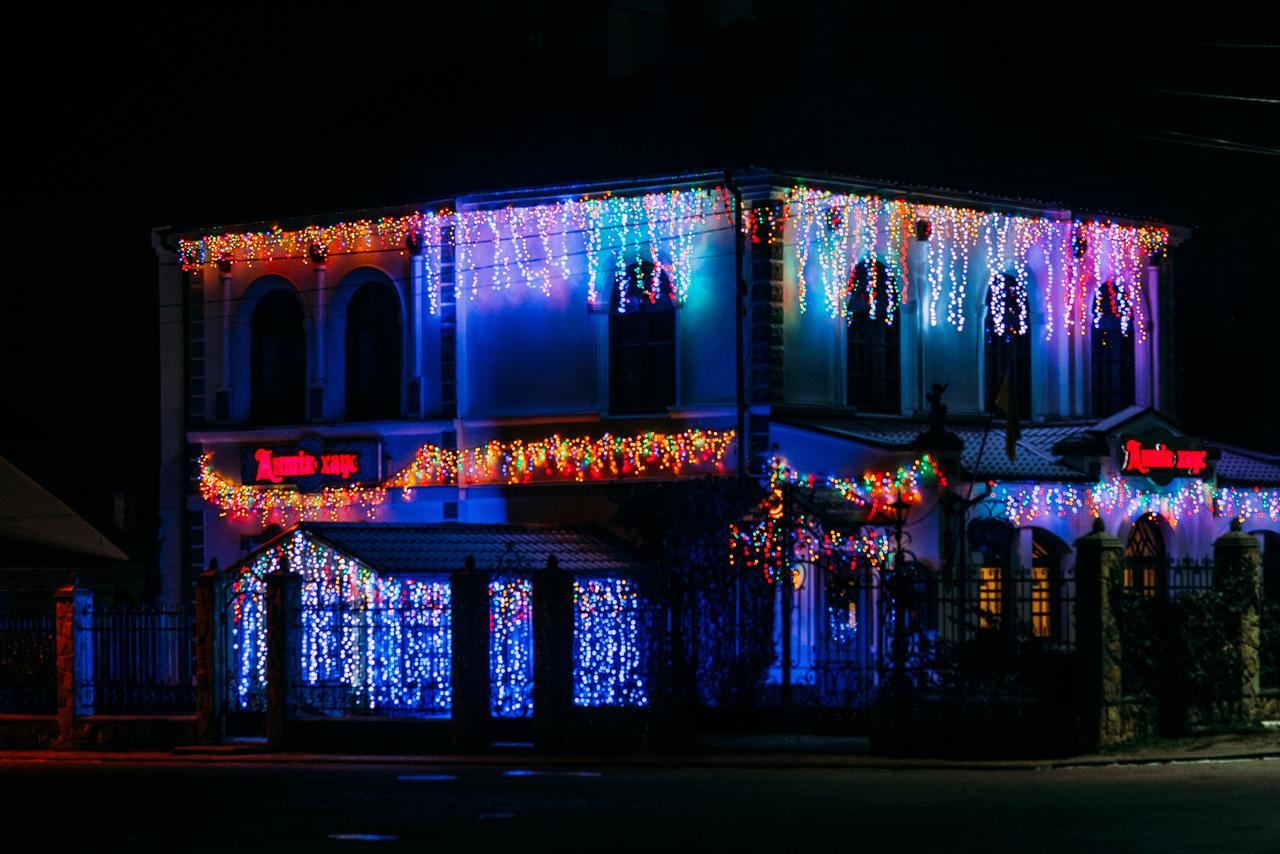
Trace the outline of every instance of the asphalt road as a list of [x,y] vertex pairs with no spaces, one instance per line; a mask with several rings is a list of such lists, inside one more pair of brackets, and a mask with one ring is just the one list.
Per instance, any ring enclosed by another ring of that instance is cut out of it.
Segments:
[[1154,766],[992,771],[831,769],[551,768],[456,766],[254,764],[178,762],[147,764],[17,762],[0,764],[0,819],[6,831],[5,851],[68,851],[315,850],[531,851],[773,851],[790,854],[819,843],[840,851],[1052,852],[1217,851],[1280,852],[1280,760]]

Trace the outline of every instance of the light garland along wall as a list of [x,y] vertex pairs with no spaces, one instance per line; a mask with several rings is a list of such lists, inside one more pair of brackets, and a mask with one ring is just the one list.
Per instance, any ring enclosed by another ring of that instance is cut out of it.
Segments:
[[573,586],[575,620],[573,650],[574,705],[585,707],[615,706],[622,707],[643,707],[649,705],[650,693],[646,672],[649,662],[644,650],[647,633],[642,626],[642,610],[639,595],[633,581],[624,578],[576,579]]
[[378,507],[386,503],[389,490],[398,488],[407,501],[416,487],[474,484],[515,484],[562,481],[579,482],[631,478],[660,473],[677,476],[690,467],[709,474],[724,471],[724,457],[734,439],[735,432],[693,429],[674,434],[651,432],[621,438],[608,433],[598,437],[565,438],[558,435],[535,441],[492,441],[478,448],[457,451],[430,444],[420,447],[409,464],[377,486],[329,487],[309,494],[290,488],[253,487],[234,483],[214,470],[210,453],[200,456],[198,484],[202,498],[233,518],[258,518],[265,524],[274,516],[282,521],[328,519],[337,521],[344,510],[356,509],[372,520]]
[[533,714],[533,670],[532,581],[526,577],[498,577],[489,582],[490,638],[489,642],[491,713],[496,718],[527,718]]
[[[911,286],[923,287],[928,323],[963,330],[968,322],[970,272],[984,273],[982,287],[1005,272],[1015,276],[1016,328],[1005,330],[1004,289],[996,289],[996,334],[1027,333],[1030,265],[1041,263],[1047,275],[1039,282],[1046,314],[1046,338],[1056,330],[1082,334],[1108,311],[1118,317],[1125,335],[1133,327],[1145,341],[1145,319],[1141,305],[1143,269],[1149,257],[1167,251],[1168,229],[1087,219],[1058,220],[864,194],[830,192],[797,185],[785,193],[780,212],[743,211],[743,229],[754,242],[790,240],[795,252],[798,308],[808,311],[812,286],[820,292],[823,308],[831,317],[848,318],[851,298],[865,300],[870,317],[892,324]],[[449,238],[454,249],[458,291],[474,300],[482,288],[505,290],[517,284],[546,296],[581,279],[588,305],[608,304],[608,288],[627,286],[627,268],[647,260],[654,271],[641,290],[656,302],[662,277],[667,277],[677,302],[685,302],[693,286],[692,265],[698,234],[734,227],[734,201],[722,187],[627,196],[589,196],[547,204],[482,210],[422,212],[285,231],[277,227],[265,231],[214,235],[179,241],[179,255],[184,271],[222,262],[251,264],[292,259],[304,263],[338,253],[381,252],[420,255],[430,314],[439,312],[440,246]],[[908,250],[921,220],[928,233],[924,270],[912,270]],[[860,263],[872,273],[856,284],[855,270]],[[875,273],[883,265],[883,282]]]
[[804,473],[792,468],[782,458],[774,457],[769,467],[770,493],[755,511],[758,521],[749,525],[731,524],[729,528],[729,563],[731,568],[741,568],[760,573],[769,584],[774,583],[787,559],[787,543],[790,535],[792,550],[790,564],[804,563],[832,565],[833,561],[845,561],[852,567],[863,565],[876,572],[885,564],[893,548],[887,533],[872,528],[853,534],[826,529],[819,520],[803,513],[794,515],[794,526],[788,531],[789,522],[784,519],[783,485],[813,490],[819,486],[829,487],[846,500],[868,510],[868,519],[882,514],[897,497],[911,504],[922,502],[922,487],[930,481],[945,489],[946,476],[930,454],[924,454],[909,464],[892,471],[868,472],[858,479]]
[[301,668],[304,689],[328,689],[329,698],[317,704],[331,712],[357,711],[408,712],[428,715],[449,713],[451,702],[451,589],[447,581],[381,576],[359,562],[318,543],[298,532],[245,567],[234,579],[231,590],[233,704],[241,710],[264,710],[266,678],[265,576],[280,569],[282,557],[287,557],[289,571],[302,576],[301,609],[296,625],[301,629]]
[[1096,518],[1117,513],[1127,518],[1150,514],[1162,516],[1173,528],[1186,519],[1204,515],[1258,522],[1280,522],[1280,489],[1218,487],[1197,478],[1179,481],[1177,487],[1168,491],[1145,490],[1132,484],[1125,477],[1115,476],[1108,480],[1092,484],[991,484],[990,501],[995,502],[1012,524],[1020,526],[1040,518],[1064,518],[1086,514]]
[[[1150,256],[1166,252],[1169,231],[1162,227],[1136,227],[1085,219],[1059,220],[853,194],[836,193],[797,186],[787,194],[779,223],[768,217],[750,216],[751,239],[775,241],[789,221],[795,253],[798,305],[801,312],[808,311],[812,286],[816,285],[828,315],[848,319],[851,300],[865,302],[869,317],[892,325],[911,286],[924,287],[922,298],[929,326],[946,323],[959,332],[968,324],[970,273],[982,272],[980,298],[991,281],[1010,273],[1015,278],[1012,294],[999,287],[993,291],[992,315],[996,334],[1027,334],[1032,263],[1041,263],[1046,274],[1038,283],[1046,316],[1045,337],[1051,339],[1056,329],[1083,335],[1088,325],[1097,326],[1107,311],[1118,318],[1124,334],[1135,328],[1140,341],[1146,338],[1142,299],[1144,269]],[[920,221],[927,235],[924,270],[911,270],[908,250]],[[870,273],[860,281],[854,272],[860,264]],[[1006,328],[1005,317],[1017,317],[1016,326]],[[986,305],[978,298],[979,322]],[[1006,297],[1016,301],[1012,308],[1003,304]],[[883,266],[883,282],[875,272]]]

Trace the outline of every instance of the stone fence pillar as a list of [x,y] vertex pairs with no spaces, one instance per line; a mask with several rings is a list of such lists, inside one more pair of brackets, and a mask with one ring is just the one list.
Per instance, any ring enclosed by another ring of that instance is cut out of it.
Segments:
[[1124,737],[1122,706],[1123,688],[1121,635],[1111,595],[1122,583],[1124,558],[1122,542],[1106,532],[1101,520],[1095,520],[1092,532],[1076,541],[1077,707],[1076,726],[1078,745],[1086,753],[1122,741]]
[[222,700],[225,687],[225,660],[222,630],[223,611],[221,604],[224,588],[214,560],[209,570],[197,576],[195,590],[195,630],[196,730],[198,743],[211,743],[220,741],[224,735],[223,728]]
[[76,745],[76,719],[93,714],[94,700],[93,690],[94,652],[92,632],[93,624],[93,595],[91,591],[78,587],[73,583],[57,590],[54,595],[55,605],[55,642],[56,692],[58,732],[56,746],[61,749],[70,749]]
[[452,606],[451,622],[452,692],[451,713],[454,744],[460,748],[475,749],[487,746],[490,694],[489,671],[489,609],[487,575],[477,570],[474,556],[467,556],[464,568],[454,572],[450,578]]
[[1230,531],[1214,541],[1214,588],[1224,596],[1230,609],[1240,614],[1238,626],[1228,626],[1228,631],[1234,639],[1241,661],[1240,707],[1245,718],[1254,718],[1260,711],[1260,636],[1261,558],[1259,542],[1254,536],[1244,533],[1239,519],[1232,519]]
[[565,748],[568,732],[568,719],[573,699],[573,649],[574,621],[572,577],[559,567],[557,557],[550,555],[545,571],[534,574],[532,585],[532,611],[534,639],[534,715],[535,743],[540,750],[556,750]]
[[301,577],[287,572],[287,563],[282,561],[282,570],[266,575],[266,611],[265,615],[267,656],[266,736],[273,749],[287,749],[291,744],[289,724],[298,711],[298,691],[301,683],[300,640],[301,636],[300,623]]

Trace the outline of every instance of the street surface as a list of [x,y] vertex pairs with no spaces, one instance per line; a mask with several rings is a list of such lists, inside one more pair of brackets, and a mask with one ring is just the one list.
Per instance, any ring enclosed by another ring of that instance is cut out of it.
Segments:
[[841,851],[1050,852],[1280,852],[1280,759],[1045,770],[879,770],[863,768],[645,768],[590,765],[534,768],[517,764],[440,766],[169,761],[137,763],[19,761],[0,761],[0,816],[9,836],[3,851],[286,851],[593,851],[774,851],[791,854],[821,842]]

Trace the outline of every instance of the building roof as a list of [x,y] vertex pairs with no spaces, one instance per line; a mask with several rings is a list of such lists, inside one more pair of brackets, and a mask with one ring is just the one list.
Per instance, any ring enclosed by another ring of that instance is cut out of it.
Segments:
[[468,555],[475,558],[478,569],[536,570],[545,567],[550,556],[554,554],[561,568],[574,573],[633,572],[644,567],[627,543],[594,526],[547,527],[494,524],[467,524],[303,523],[298,528],[320,541],[378,571],[392,574],[447,573],[464,567]]
[[23,543],[23,563],[44,563],[35,552],[45,551],[59,563],[80,561],[86,556],[94,559],[125,562],[129,558],[95,528],[49,492],[5,459],[0,458],[0,539]]
[[[1010,461],[1006,455],[1003,423],[995,423],[988,429],[984,426],[949,426],[948,429],[964,441],[961,462],[965,475],[976,479],[1080,481],[1089,479],[1087,473],[1065,463],[1051,450],[1059,441],[1087,429],[1090,424],[1025,425],[1017,445],[1017,459]],[[917,438],[928,426],[918,421],[883,418],[829,419],[787,418],[778,420],[797,426],[846,437],[852,440],[889,449],[912,450]]]
[[1219,482],[1235,485],[1267,485],[1274,486],[1280,483],[1280,457],[1248,450],[1218,445],[1221,455],[1216,469]]

